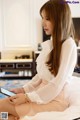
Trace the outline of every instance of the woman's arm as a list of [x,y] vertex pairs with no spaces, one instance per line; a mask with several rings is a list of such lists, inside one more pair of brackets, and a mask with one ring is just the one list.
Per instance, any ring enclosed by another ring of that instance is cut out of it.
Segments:
[[40,80],[37,73],[32,79],[33,80],[31,80],[22,87],[18,88],[14,88],[9,91],[13,92],[17,94],[22,93],[24,93],[31,92],[35,90],[37,86],[38,87],[42,81],[41,78]]
[[31,101],[41,104],[44,104],[49,102],[55,98],[61,91],[62,90],[64,85],[69,78],[70,77],[71,77],[77,60],[77,51],[76,46],[73,40],[71,39],[72,40],[68,40],[64,43],[63,44],[61,52],[61,61],[59,70],[57,76],[48,83],[48,85],[46,85],[42,88],[38,89],[35,93],[35,91],[31,93],[27,94]]
[[39,77],[37,73],[32,79],[33,80],[31,80],[23,86],[24,91],[28,93],[29,92],[31,92],[35,90],[37,86],[38,87],[41,83],[42,81]]

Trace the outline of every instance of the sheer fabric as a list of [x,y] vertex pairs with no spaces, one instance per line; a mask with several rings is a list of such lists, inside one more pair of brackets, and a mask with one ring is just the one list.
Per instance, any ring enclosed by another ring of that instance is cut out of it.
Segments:
[[[71,80],[75,65],[76,65],[77,59],[77,52],[76,45],[73,39],[71,37],[65,41],[62,46],[61,54],[60,65],[58,73],[56,77],[55,78],[48,69],[48,68],[45,63],[49,56],[50,51],[54,48],[52,46],[52,42],[53,41],[49,40],[43,43],[42,48],[43,46],[43,49],[41,53],[37,59],[37,73],[29,83],[24,86],[23,87],[26,93],[32,102],[34,102],[38,104],[44,104],[48,103],[56,98],[62,90],[65,84],[70,80]],[[44,81],[46,82],[43,85],[43,87],[39,87],[43,82]]]

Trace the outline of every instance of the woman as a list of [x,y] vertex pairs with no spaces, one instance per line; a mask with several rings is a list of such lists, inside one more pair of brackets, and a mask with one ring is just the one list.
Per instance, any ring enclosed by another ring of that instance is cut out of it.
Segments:
[[0,102],[0,112],[4,112],[4,111],[9,113],[9,118],[10,120],[14,120],[16,118],[14,117],[20,118],[26,115],[34,115],[39,112],[48,111],[62,111],[66,109],[69,105],[69,101],[68,98],[65,97],[64,93],[65,87],[68,83],[69,80],[71,80],[72,75],[74,68],[76,64],[77,58],[77,54],[76,45],[74,39],[74,33],[73,24],[71,16],[70,8],[69,8],[68,4],[63,1],[63,3],[58,0],[52,0],[47,2],[41,7],[40,12],[40,14],[42,18],[43,29],[47,35],[51,35],[51,40],[49,40],[43,43],[42,45],[43,49],[41,53],[37,59],[37,73],[29,83],[23,86],[23,88],[19,88],[12,90],[13,92],[18,93],[14,96],[9,98],[3,99]]

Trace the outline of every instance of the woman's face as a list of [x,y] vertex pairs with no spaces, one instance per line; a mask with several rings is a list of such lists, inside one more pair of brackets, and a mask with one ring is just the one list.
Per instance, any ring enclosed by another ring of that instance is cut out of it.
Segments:
[[53,26],[50,20],[49,21],[49,17],[48,19],[47,17],[44,9],[41,14],[42,19],[42,23],[43,27],[44,30],[47,35],[51,35],[53,30]]

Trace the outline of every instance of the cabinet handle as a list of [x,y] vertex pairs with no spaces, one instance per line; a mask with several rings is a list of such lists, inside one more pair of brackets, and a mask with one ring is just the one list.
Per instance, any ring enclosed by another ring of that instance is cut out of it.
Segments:
[[16,64],[16,68],[31,68],[32,67],[31,63],[27,64]]

